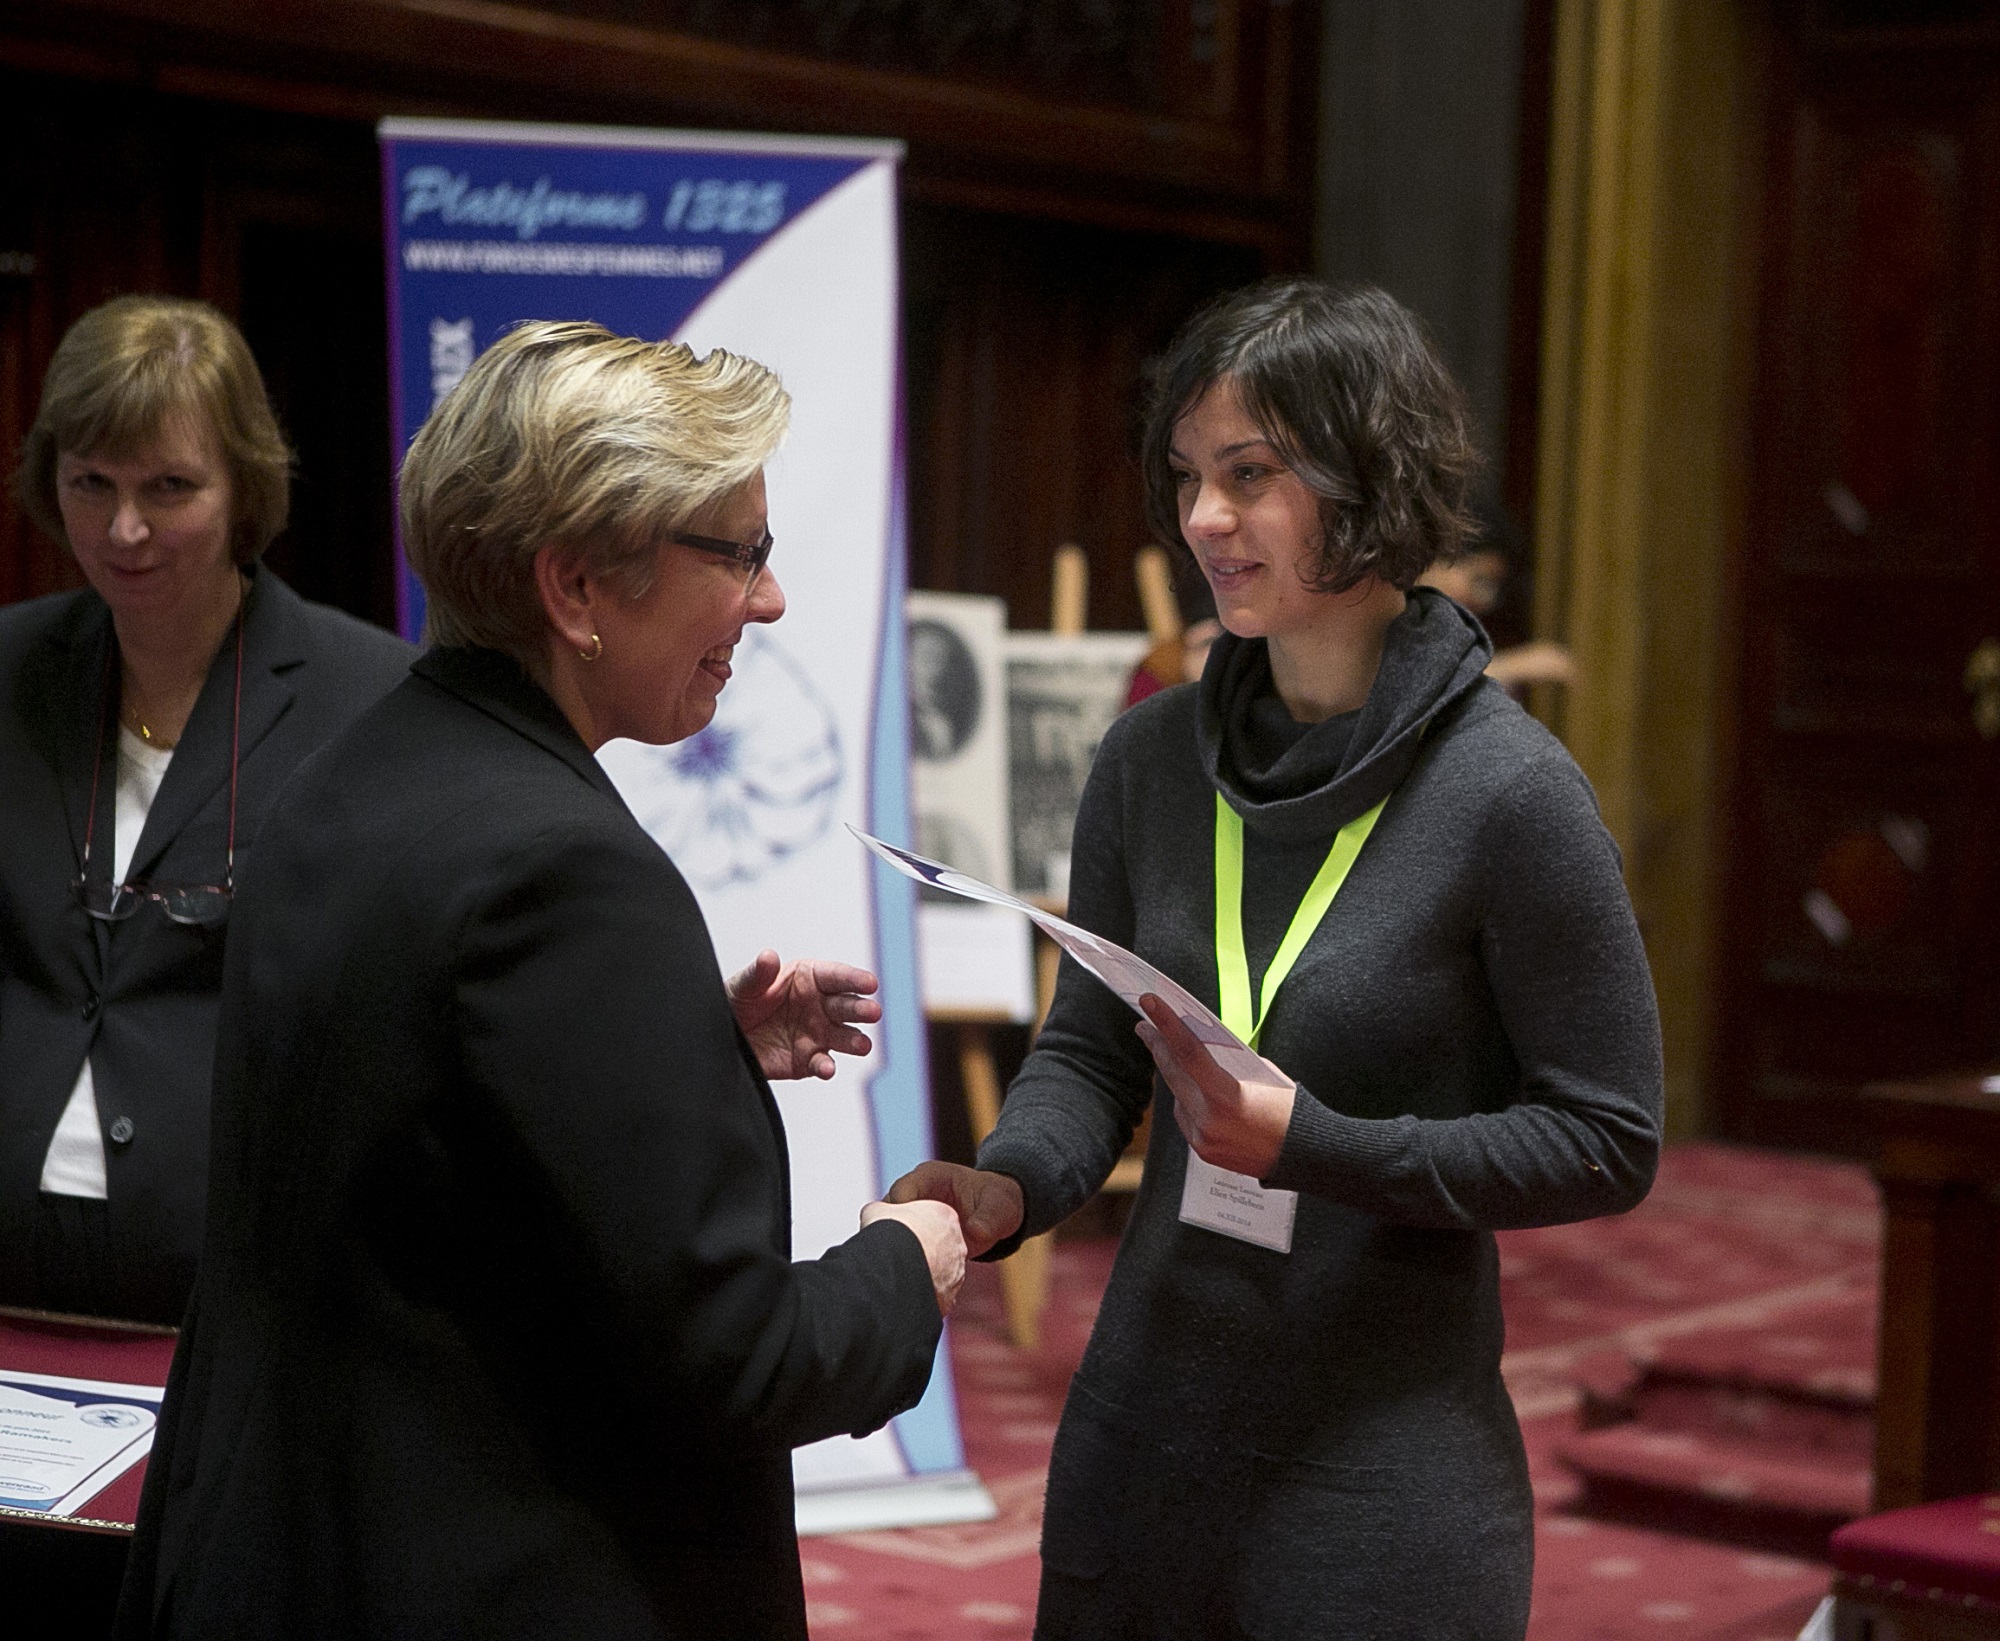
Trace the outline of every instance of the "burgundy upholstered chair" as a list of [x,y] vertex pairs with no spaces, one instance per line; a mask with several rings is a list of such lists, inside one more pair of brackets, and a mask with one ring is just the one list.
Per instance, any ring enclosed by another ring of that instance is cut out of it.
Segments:
[[1828,1550],[1835,1570],[1835,1641],[2000,1641],[2000,1494],[1977,1494],[1895,1510],[1855,1521],[1833,1532]]

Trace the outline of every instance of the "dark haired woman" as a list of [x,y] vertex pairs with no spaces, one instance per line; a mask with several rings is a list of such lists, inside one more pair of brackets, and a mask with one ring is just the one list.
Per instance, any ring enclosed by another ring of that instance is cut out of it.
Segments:
[[1495,1231],[1628,1210],[1650,1187],[1658,1145],[1662,1079],[1653,992],[1616,856],[1583,776],[1558,743],[1481,675],[1491,649],[1474,620],[1416,579],[1465,540],[1470,449],[1461,397],[1411,316],[1387,295],[1293,279],[1228,296],[1190,323],[1164,361],[1143,453],[1155,527],[1180,533],[1209,580],[1224,628],[1198,685],[1166,690],[1119,719],[1102,745],[1076,825],[1070,915],[1139,952],[1202,997],[1266,1058],[1256,1077],[1231,1076],[1155,998],[1138,1028],[1112,993],[1066,961],[1050,1018],[973,1170],[926,1163],[890,1194],[952,1201],[975,1248],[999,1255],[1064,1218],[1097,1190],[1157,1089],[1176,1120],[1155,1122],[1142,1188],[1055,1446],[1047,1495],[1039,1637],[1520,1638],[1528,1621],[1532,1499],[1517,1425],[1502,1379]]

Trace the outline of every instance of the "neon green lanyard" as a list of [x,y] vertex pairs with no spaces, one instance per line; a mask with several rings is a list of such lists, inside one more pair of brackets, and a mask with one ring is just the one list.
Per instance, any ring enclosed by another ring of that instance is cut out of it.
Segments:
[[1218,792],[1216,796],[1215,858],[1216,938],[1221,1021],[1244,1043],[1255,1048],[1276,993],[1337,895],[1385,806],[1387,798],[1342,827],[1308,889],[1264,975],[1256,1010],[1253,1014],[1242,918],[1244,847],[1242,819]]

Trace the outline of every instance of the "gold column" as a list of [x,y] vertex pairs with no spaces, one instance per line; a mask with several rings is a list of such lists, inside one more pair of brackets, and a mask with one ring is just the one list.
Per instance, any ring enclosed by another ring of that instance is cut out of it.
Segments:
[[1717,712],[1731,537],[1741,513],[1740,460],[1750,335],[1747,189],[1758,167],[1747,92],[1756,79],[1757,35],[1744,13],[1756,0],[1558,0],[1537,486],[1537,633],[1569,645],[1580,674],[1566,696],[1544,689],[1534,703],[1592,779],[1607,824],[1625,853],[1627,875],[1652,962],[1666,1036],[1670,1133],[1699,1132],[1707,1041]]

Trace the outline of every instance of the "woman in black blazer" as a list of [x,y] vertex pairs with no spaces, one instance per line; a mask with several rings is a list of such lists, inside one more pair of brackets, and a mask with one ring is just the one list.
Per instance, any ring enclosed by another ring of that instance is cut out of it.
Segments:
[[789,1448],[878,1426],[919,1399],[964,1262],[955,1216],[939,1203],[867,1207],[859,1234],[816,1261],[791,1262],[785,1140],[767,1078],[832,1072],[828,1050],[865,1051],[874,977],[842,965],[760,962],[725,988],[699,907],[680,874],[635,821],[591,754],[613,735],[671,743],[708,724],[745,625],[778,619],[762,474],[789,405],[774,377],[751,361],[615,337],[591,324],[520,327],[487,352],[417,437],[403,470],[404,543],[427,589],[432,648],[407,680],[299,775],[275,808],[239,896],[225,977],[217,1088],[208,1246],[152,1456],[119,1624],[126,1637],[805,1637]]
[[74,553],[89,587],[0,609],[0,1304],[177,1323],[192,1286],[207,1188],[208,1114],[217,998],[231,894],[277,791],[303,758],[394,685],[414,653],[391,635],[299,598],[255,561],[286,520],[289,457],[246,344],[230,322],[202,303],[128,296],[80,318],[56,349],[16,482],[33,518]]

